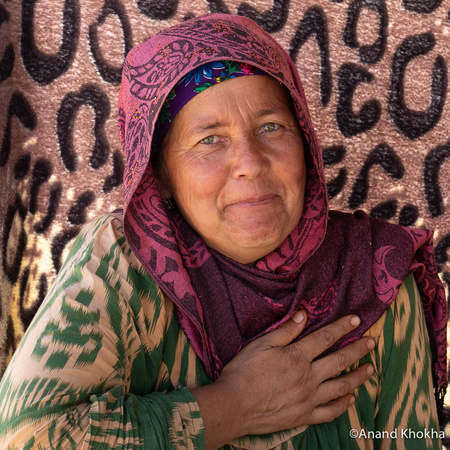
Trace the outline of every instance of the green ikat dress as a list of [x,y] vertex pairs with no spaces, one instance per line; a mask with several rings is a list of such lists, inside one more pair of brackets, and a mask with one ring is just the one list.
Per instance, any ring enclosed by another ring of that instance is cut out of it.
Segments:
[[[121,214],[109,214],[89,224],[76,240],[52,288],[25,335],[0,384],[0,449],[111,449],[205,449],[205,441],[201,413],[190,388],[211,383],[179,325],[173,303],[155,284],[131,251],[123,234]],[[420,299],[413,277],[408,275],[394,303],[366,334],[374,337],[378,345],[358,363],[371,362],[375,368],[374,376],[356,391],[356,401],[345,414],[332,422],[262,436],[246,436],[230,443],[224,448],[269,449],[438,449],[443,433],[439,431],[431,377],[429,343]]]

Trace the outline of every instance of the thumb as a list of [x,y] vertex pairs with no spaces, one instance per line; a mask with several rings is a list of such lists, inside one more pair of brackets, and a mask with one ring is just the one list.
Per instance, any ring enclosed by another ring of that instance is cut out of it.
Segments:
[[303,330],[306,324],[306,313],[303,311],[297,311],[287,322],[280,327],[273,331],[267,334],[266,337],[268,340],[266,343],[272,346],[286,346],[290,344]]

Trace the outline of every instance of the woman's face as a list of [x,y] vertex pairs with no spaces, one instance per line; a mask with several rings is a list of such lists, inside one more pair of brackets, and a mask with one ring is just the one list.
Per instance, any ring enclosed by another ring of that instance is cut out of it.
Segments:
[[164,142],[164,164],[168,179],[161,193],[166,197],[173,196],[183,216],[209,246],[224,255],[244,264],[249,264],[268,254],[281,244],[297,224],[302,214],[306,174],[302,139],[296,120],[291,112],[284,88],[276,81],[268,76],[254,76],[234,78],[212,86],[189,101],[177,115]]

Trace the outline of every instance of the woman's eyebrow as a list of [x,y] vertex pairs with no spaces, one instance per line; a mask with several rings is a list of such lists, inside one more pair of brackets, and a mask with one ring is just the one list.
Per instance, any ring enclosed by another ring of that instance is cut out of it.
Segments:
[[255,115],[256,118],[260,118],[266,116],[275,114],[280,112],[280,109],[278,108],[271,108],[269,109],[265,109],[258,111]]
[[219,128],[225,125],[224,124],[223,122],[213,122],[211,123],[207,123],[194,126],[190,131],[192,133],[198,133],[210,130]]

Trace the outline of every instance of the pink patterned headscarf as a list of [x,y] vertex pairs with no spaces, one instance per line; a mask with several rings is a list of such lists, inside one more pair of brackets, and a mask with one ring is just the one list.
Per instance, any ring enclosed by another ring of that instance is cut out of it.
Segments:
[[[431,231],[413,230],[372,219],[360,211],[352,215],[328,211],[327,198],[320,147],[311,122],[304,93],[294,64],[277,42],[251,20],[239,16],[212,14],[193,19],[164,30],[131,51],[125,62],[119,101],[119,132],[126,159],[124,182],[124,231],[131,248],[155,281],[177,306],[179,321],[194,350],[213,379],[217,379],[224,365],[252,340],[282,325],[300,308],[307,310],[308,318],[305,335],[346,314],[355,313],[361,317],[362,325],[339,341],[331,351],[357,339],[379,319],[396,297],[401,284],[409,273],[413,272],[421,292],[431,344],[435,385],[442,393],[446,385],[446,300],[434,264]],[[307,178],[303,213],[298,225],[280,246],[251,267],[240,264],[210,249],[176,209],[166,209],[159,192],[150,160],[155,125],[166,97],[179,80],[195,68],[211,61],[238,61],[258,68],[282,83],[289,90],[306,146]]]

